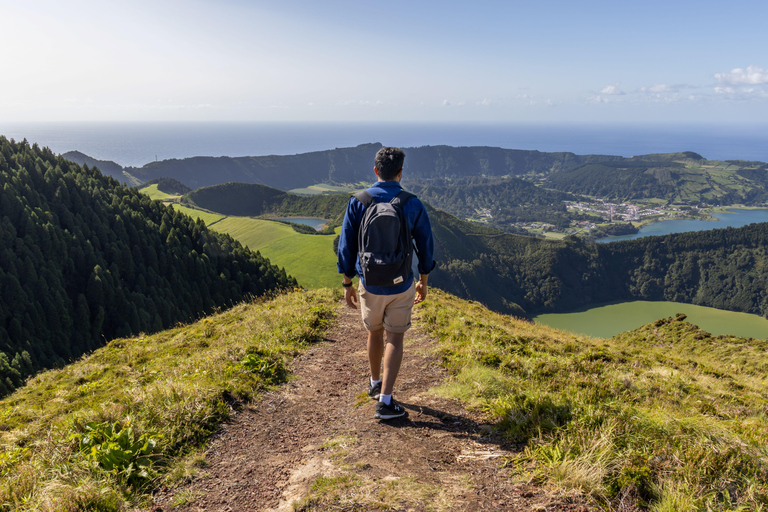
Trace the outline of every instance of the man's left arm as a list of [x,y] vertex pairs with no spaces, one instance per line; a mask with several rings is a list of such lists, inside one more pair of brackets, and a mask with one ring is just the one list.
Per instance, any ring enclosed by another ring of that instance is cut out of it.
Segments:
[[417,216],[412,230],[412,234],[418,256],[418,265],[419,279],[416,285],[416,294],[415,303],[420,303],[427,297],[427,288],[428,274],[432,271],[435,266],[434,255],[434,244],[431,225],[426,209],[420,201],[416,200],[416,203],[420,209]]

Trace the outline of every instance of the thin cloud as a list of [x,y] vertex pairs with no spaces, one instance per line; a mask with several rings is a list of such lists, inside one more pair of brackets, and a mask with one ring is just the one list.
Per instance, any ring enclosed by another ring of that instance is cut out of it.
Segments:
[[727,73],[717,73],[714,75],[721,84],[734,85],[734,86],[751,85],[761,85],[768,84],[768,70],[755,66],[748,66],[746,69],[736,68]]

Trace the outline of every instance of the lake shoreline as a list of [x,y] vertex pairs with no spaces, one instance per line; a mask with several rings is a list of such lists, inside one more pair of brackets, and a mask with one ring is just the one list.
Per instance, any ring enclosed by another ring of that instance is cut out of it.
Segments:
[[[633,223],[641,229],[635,234],[600,238],[594,242],[598,243],[609,243],[627,240],[632,240],[649,236],[663,236],[669,234],[735,227],[741,227],[758,222],[768,222],[768,207],[746,207],[741,205],[715,207],[707,211],[708,217],[704,218],[699,217],[693,218],[681,218],[657,220],[645,223]],[[742,216],[738,218],[721,217],[722,216]],[[713,225],[721,222],[723,225]]]

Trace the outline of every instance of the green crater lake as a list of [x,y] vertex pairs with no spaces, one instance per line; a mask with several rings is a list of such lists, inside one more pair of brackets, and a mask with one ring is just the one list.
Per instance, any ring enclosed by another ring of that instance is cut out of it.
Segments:
[[686,320],[715,335],[728,334],[746,338],[768,339],[768,320],[758,315],[720,310],[714,308],[674,302],[631,301],[622,303],[599,306],[585,310],[568,313],[548,314],[539,315],[533,318],[535,322],[559,329],[599,338],[608,338],[625,331],[631,330],[659,319],[674,316],[679,312],[688,316]]

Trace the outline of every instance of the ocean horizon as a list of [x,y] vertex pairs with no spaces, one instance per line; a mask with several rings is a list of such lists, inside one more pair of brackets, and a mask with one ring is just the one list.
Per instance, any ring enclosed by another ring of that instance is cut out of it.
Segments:
[[710,160],[750,160],[768,162],[768,124],[747,126],[717,125],[519,124],[444,123],[360,123],[329,122],[293,123],[200,122],[190,123],[166,122],[140,123],[116,122],[110,123],[96,122],[20,123],[0,122],[0,135],[44,146],[59,154],[77,150],[99,160],[111,160],[123,166],[139,167],[151,161],[199,156],[229,157],[297,154],[378,142],[390,146],[413,147],[432,145],[465,146],[486,146],[547,152],[570,152],[578,154],[608,154],[628,157],[647,154],[693,151]]

